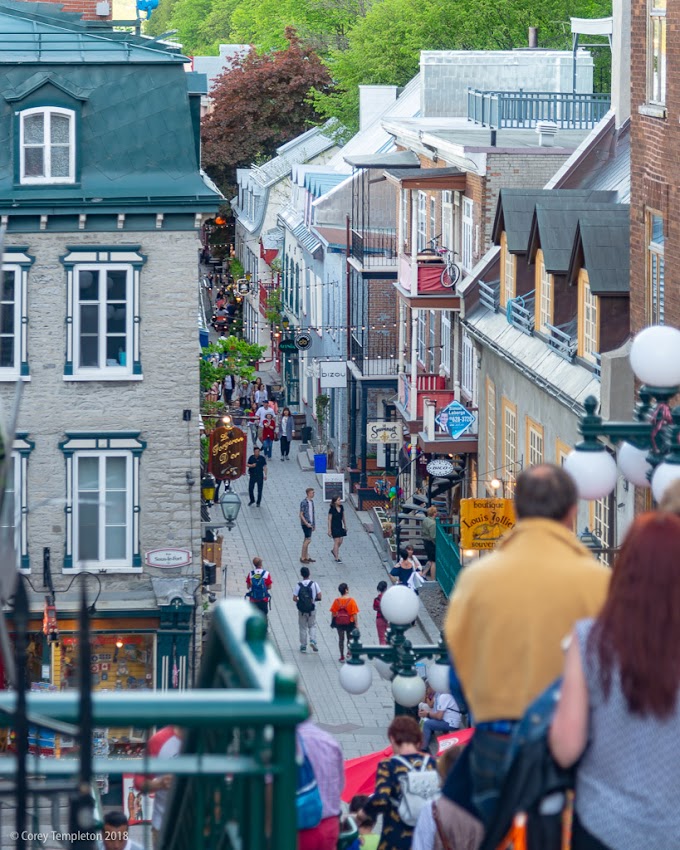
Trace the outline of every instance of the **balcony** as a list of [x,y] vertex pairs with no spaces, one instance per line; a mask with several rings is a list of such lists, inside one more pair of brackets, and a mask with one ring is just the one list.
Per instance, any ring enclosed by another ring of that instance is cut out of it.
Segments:
[[416,396],[414,404],[411,389],[411,377],[405,373],[399,373],[398,404],[407,420],[411,421],[422,420],[423,416],[424,404],[427,399],[434,403],[438,411],[455,399],[454,389],[446,389],[447,378],[435,374],[427,373],[417,375]]
[[548,333],[547,341],[550,348],[554,351],[561,357],[570,362],[572,362],[577,350],[577,320],[575,319],[570,322],[559,326],[554,326],[547,323],[544,326]]
[[527,335],[532,335],[534,327],[535,305],[535,290],[524,295],[515,297],[507,302],[506,311],[507,321]]
[[560,130],[591,129],[601,120],[610,108],[610,95],[606,93],[538,92],[485,91],[468,88],[468,120],[486,126],[502,129],[510,128],[523,129],[535,128],[538,122],[553,122]]
[[396,376],[398,371],[397,344],[393,333],[383,333],[375,331],[352,333],[350,337],[350,363],[354,364],[363,377],[375,377]]
[[372,228],[362,232],[352,229],[351,234],[351,255],[365,268],[395,267],[397,263],[396,228]]
[[443,258],[430,254],[418,254],[415,263],[411,254],[400,254],[398,283],[400,290],[405,291],[411,296],[449,296],[452,301],[454,310],[459,298],[454,287],[446,287],[441,282],[441,276],[445,266]]

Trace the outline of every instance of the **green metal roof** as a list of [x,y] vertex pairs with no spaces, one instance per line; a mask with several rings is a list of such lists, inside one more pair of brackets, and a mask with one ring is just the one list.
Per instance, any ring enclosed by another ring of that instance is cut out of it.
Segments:
[[579,217],[569,270],[570,280],[575,277],[581,264],[585,267],[588,273],[590,289],[596,295],[626,295],[630,290],[630,209],[628,205],[616,205],[612,209],[600,211],[596,214],[583,214]]

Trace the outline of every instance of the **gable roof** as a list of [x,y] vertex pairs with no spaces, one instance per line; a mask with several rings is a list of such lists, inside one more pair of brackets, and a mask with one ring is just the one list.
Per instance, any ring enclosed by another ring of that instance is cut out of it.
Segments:
[[589,283],[592,293],[599,296],[627,294],[630,290],[630,206],[616,204],[610,209],[600,211],[596,214],[586,213],[579,216],[568,273],[569,280],[575,279],[581,267],[585,267],[588,273]]
[[314,127],[276,149],[278,155],[261,166],[252,165],[250,169],[254,182],[263,188],[268,188],[280,180],[289,175],[294,165],[306,162],[337,145],[333,134],[339,125],[332,119],[321,127]]

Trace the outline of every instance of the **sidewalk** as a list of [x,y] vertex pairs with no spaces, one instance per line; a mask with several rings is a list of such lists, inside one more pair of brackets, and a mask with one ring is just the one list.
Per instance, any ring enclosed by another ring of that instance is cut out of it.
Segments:
[[[373,684],[366,694],[355,696],[346,693],[339,683],[339,655],[336,632],[330,628],[330,606],[337,593],[337,585],[345,580],[360,608],[358,623],[363,642],[370,645],[378,643],[372,604],[378,582],[386,578],[386,565],[349,501],[344,502],[348,531],[340,552],[343,563],[335,563],[331,554],[332,543],[326,531],[328,504],[323,502],[320,477],[300,466],[297,458],[300,442],[292,443],[290,462],[280,462],[279,445],[275,443],[260,508],[248,506],[248,475],[236,481],[232,488],[241,496],[243,505],[234,530],[224,532],[223,563],[227,570],[227,595],[242,597],[246,590],[245,581],[253,556],[260,556],[273,577],[270,635],[284,661],[296,667],[312,708],[313,719],[341,742],[346,759],[384,748],[387,744],[386,731],[394,712],[390,684],[380,678],[373,667]],[[321,588],[324,600],[317,605],[318,653],[300,654],[296,606],[291,599],[299,577],[302,536],[298,513],[306,488],[312,486],[316,491],[317,526],[310,548],[310,554],[317,562],[310,565],[311,575]],[[425,616],[426,635],[418,625],[409,631],[409,638],[416,644],[436,642],[438,636],[429,617]]]

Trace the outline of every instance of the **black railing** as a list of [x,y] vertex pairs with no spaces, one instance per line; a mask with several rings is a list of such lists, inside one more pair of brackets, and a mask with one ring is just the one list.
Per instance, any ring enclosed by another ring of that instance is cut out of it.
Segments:
[[535,127],[540,122],[552,122],[560,129],[590,129],[598,123],[610,108],[611,97],[609,93],[535,92],[519,91],[515,92],[485,91],[468,88],[468,120],[486,126],[497,128],[519,128],[523,129]]
[[391,333],[381,338],[378,331],[371,331],[369,340],[369,334],[365,333],[358,336],[353,333],[350,337],[350,359],[364,376],[396,376],[398,371],[398,358],[396,354],[396,343]]
[[365,267],[388,266],[395,266],[397,262],[397,244],[395,228],[373,228],[360,232],[351,230],[351,248],[352,256],[356,259]]

